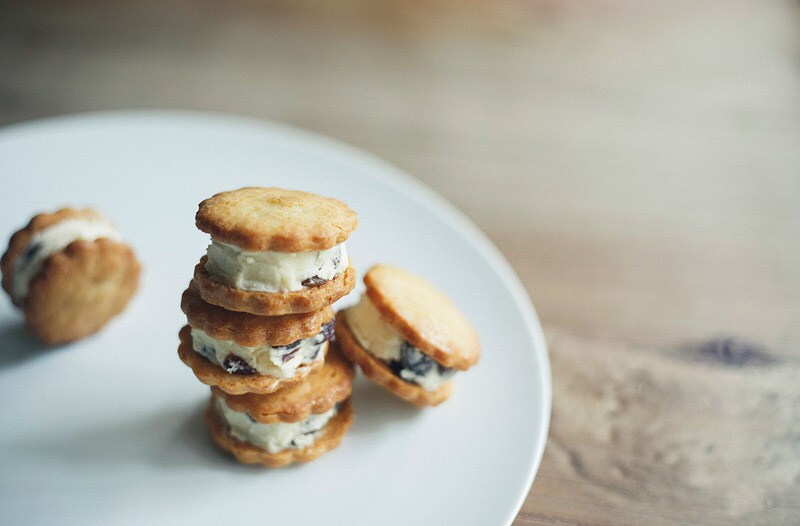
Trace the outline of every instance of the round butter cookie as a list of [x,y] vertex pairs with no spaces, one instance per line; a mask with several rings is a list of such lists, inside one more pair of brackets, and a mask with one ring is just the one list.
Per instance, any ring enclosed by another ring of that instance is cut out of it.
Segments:
[[449,397],[452,389],[450,381],[456,370],[466,370],[478,361],[480,353],[478,336],[468,321],[447,296],[427,281],[402,269],[386,265],[375,265],[364,277],[366,291],[359,303],[337,315],[336,331],[343,353],[360,366],[366,376],[403,399],[419,407],[439,404]]
[[201,202],[196,217],[196,227],[209,234],[213,239],[251,251],[301,252],[323,250],[344,242],[358,225],[357,214],[341,201],[307,192],[277,188],[246,187],[237,190],[221,192]]
[[97,332],[113,317],[123,310],[138,288],[140,265],[132,249],[122,242],[118,231],[99,213],[91,209],[78,210],[66,208],[53,213],[41,213],[32,218],[28,225],[12,236],[7,250],[0,259],[3,289],[10,295],[12,302],[24,312],[27,324],[35,335],[48,344],[60,344],[76,340]]

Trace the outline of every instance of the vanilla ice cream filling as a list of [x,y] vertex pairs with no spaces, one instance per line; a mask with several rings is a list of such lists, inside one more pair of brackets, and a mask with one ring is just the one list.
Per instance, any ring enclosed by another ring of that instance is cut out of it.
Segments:
[[230,408],[221,397],[214,397],[216,411],[228,424],[231,435],[238,439],[263,449],[273,454],[286,449],[302,449],[313,444],[324,427],[336,413],[336,407],[322,414],[312,414],[306,420],[290,423],[282,423],[265,424],[256,421],[246,413],[235,411]]
[[337,245],[325,250],[293,253],[270,251],[245,251],[234,245],[212,240],[207,250],[206,269],[210,275],[229,286],[246,291],[271,292],[288,292],[297,291],[307,287],[320,285],[333,279],[348,268],[348,257],[344,243]]
[[284,346],[275,346],[265,345],[254,347],[246,347],[229,340],[216,340],[200,329],[192,328],[191,332],[194,351],[200,354],[210,361],[222,367],[230,374],[258,374],[282,378],[294,377],[299,366],[323,360],[328,339],[328,332],[324,329],[314,337],[301,339]]
[[18,257],[15,263],[12,282],[12,294],[16,302],[22,302],[28,295],[30,283],[41,269],[45,260],[50,256],[64,249],[71,243],[78,240],[92,241],[102,238],[107,238],[117,242],[121,240],[119,232],[107,221],[103,219],[69,218],[34,233],[24,251],[22,255]]
[[434,391],[450,380],[456,369],[446,368],[422,352],[405,339],[396,329],[383,319],[380,313],[365,293],[357,304],[346,311],[347,323],[354,337],[363,348],[388,365],[395,375],[408,382],[419,385],[428,391]]

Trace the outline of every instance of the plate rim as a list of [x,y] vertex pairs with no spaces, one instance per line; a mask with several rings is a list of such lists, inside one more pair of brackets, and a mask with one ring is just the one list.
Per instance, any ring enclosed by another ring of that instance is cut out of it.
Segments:
[[344,141],[321,133],[273,120],[228,112],[164,109],[142,109],[138,110],[123,110],[80,112],[9,123],[0,127],[0,142],[43,132],[59,132],[58,128],[81,126],[91,127],[100,123],[117,125],[160,121],[210,123],[239,128],[249,127],[262,133],[291,138],[294,144],[302,143],[304,151],[313,146],[314,154],[337,161],[345,165],[357,164],[363,166],[365,174],[386,184],[410,198],[416,200],[437,217],[448,222],[466,238],[475,243],[507,288],[533,342],[535,359],[542,374],[537,385],[543,403],[541,420],[533,454],[533,462],[528,468],[525,484],[517,497],[514,509],[508,514],[505,525],[512,524],[524,504],[540,467],[549,434],[552,408],[552,375],[547,344],[539,318],[528,292],[508,261],[480,228],[454,205],[433,189],[409,173],[374,154]]

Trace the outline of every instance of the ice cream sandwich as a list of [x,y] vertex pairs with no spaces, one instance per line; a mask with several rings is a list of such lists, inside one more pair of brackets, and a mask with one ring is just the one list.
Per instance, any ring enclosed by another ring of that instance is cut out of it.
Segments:
[[222,448],[230,452],[242,463],[253,464],[259,463],[269,467],[279,467],[294,462],[307,462],[336,447],[354,420],[354,414],[350,400],[354,373],[353,366],[343,358],[334,344],[323,368],[309,376],[301,383],[270,394],[231,395],[215,387],[205,416],[215,442]]
[[271,393],[281,388],[297,384],[310,373],[322,367],[329,341],[334,335],[333,309],[329,306],[313,312],[270,317],[230,311],[204,301],[195,282],[191,282],[182,297],[181,306],[189,322],[180,332],[179,356],[193,371],[202,383],[216,386],[229,393]]
[[14,304],[23,310],[28,326],[46,344],[58,344],[76,340],[96,332],[112,318],[123,310],[137,289],[140,270],[140,265],[130,247],[122,242],[119,232],[103,215],[91,209],[79,210],[66,208],[53,213],[41,213],[32,218],[28,225],[13,235],[8,248],[0,260],[2,271],[2,285]]
[[272,188],[246,187],[237,190],[219,193],[201,202],[196,217],[196,227],[212,236],[206,255],[195,268],[194,277],[203,298],[208,302],[230,310],[268,316],[314,311],[331,304],[352,290],[355,283],[355,271],[349,263],[345,242],[359,222],[356,213],[339,200],[305,192]]
[[424,279],[399,268],[386,265],[375,265],[364,277],[366,292],[357,304],[337,314],[336,333],[343,353],[360,367],[367,378],[381,385],[399,397],[419,407],[439,404],[449,397],[452,387],[451,378],[457,370],[465,370],[479,361],[479,338],[466,318],[446,295]]

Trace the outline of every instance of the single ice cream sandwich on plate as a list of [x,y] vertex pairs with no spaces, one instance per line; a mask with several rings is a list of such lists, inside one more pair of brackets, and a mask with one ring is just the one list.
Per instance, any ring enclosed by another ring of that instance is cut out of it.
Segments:
[[122,242],[120,234],[106,218],[92,209],[79,210],[66,208],[53,213],[42,213],[33,217],[27,226],[14,234],[0,262],[2,270],[2,285],[16,306],[22,309],[29,327],[46,344],[58,344],[76,340],[96,332],[123,310],[137,289],[140,271],[140,265],[130,247]]
[[195,270],[194,276],[204,300],[230,310],[268,316],[314,311],[331,304],[352,290],[355,284],[355,270],[350,266],[344,242],[356,227],[358,222],[356,213],[339,200],[305,192],[272,188],[247,187],[238,190],[223,192],[201,202],[196,217],[197,228],[211,235],[211,244]]
[[215,442],[222,448],[231,453],[242,463],[279,467],[294,462],[307,462],[338,446],[354,419],[354,414],[350,400],[354,372],[352,364],[342,357],[333,343],[324,367],[305,378],[301,383],[270,394],[231,395],[215,387],[205,416]]
[[386,265],[375,265],[364,277],[366,291],[359,303],[337,314],[336,334],[344,354],[361,368],[367,378],[381,385],[399,397],[419,407],[439,404],[449,397],[452,389],[451,379],[457,370],[466,370],[479,360],[479,338],[469,322],[448,297],[424,279],[399,268]]
[[193,280],[182,296],[181,307],[187,317],[188,323],[180,332],[180,344],[178,353],[182,361],[191,368],[200,381],[232,394],[253,393],[270,393],[301,382],[309,374],[323,366],[328,345],[334,334],[333,309],[329,306],[313,312],[270,317],[230,311],[204,301],[196,284]]

